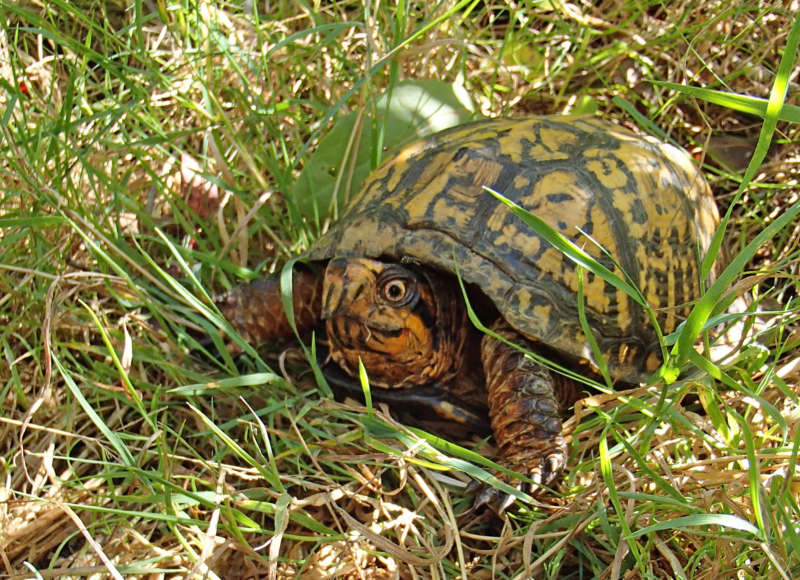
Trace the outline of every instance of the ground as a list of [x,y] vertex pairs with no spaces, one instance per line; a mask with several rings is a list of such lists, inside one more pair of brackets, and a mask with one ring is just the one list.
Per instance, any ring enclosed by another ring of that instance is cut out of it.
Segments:
[[[798,2],[466,2],[380,4],[355,2],[16,2],[0,0],[0,347],[5,364],[0,366],[0,564],[9,578],[770,578],[800,577],[796,465],[800,369],[797,284],[800,257],[798,108]],[[443,441],[400,424],[381,408],[334,401],[315,379],[298,347],[278,357],[215,361],[195,354],[198,338],[226,333],[209,297],[279,266],[305,249],[338,213],[338,205],[391,145],[392,132],[383,130],[387,96],[408,86],[449,103],[455,115],[512,116],[590,112],[683,146],[701,164],[727,220],[718,258],[733,265],[704,298],[692,323],[705,324],[709,310],[729,297],[741,314],[714,321],[739,323],[713,346],[714,332],[699,340],[697,354],[676,362],[684,374],[624,392],[597,393],[579,402],[566,424],[570,448],[569,468],[558,490],[515,505],[504,520],[470,516],[465,486],[493,456],[491,441]],[[332,192],[317,213],[308,204],[308,188]],[[357,140],[362,152],[357,163],[341,159]]]

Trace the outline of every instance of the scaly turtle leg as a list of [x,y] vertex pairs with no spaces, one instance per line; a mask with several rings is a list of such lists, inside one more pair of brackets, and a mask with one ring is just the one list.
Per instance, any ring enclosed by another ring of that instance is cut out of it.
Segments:
[[[280,275],[275,274],[269,277],[256,280],[248,284],[237,287],[218,297],[215,301],[222,314],[249,344],[256,345],[263,343],[283,345],[295,338],[285,314],[281,300]],[[302,265],[296,265],[293,272],[293,302],[296,327],[301,335],[315,328],[320,321],[322,281],[321,275]]]
[[[564,395],[569,399],[576,400],[574,384],[558,376],[512,347],[486,335],[481,342],[481,357],[486,379],[490,417],[496,443],[499,449],[502,463],[509,468],[522,474],[543,485],[551,485],[564,469],[568,456],[566,443],[561,433]],[[475,507],[487,505],[501,514],[513,501],[513,497],[493,488],[485,488],[476,496]],[[532,350],[536,349],[504,320],[500,319],[493,326],[493,331],[513,343]],[[574,393],[555,392],[571,386]]]

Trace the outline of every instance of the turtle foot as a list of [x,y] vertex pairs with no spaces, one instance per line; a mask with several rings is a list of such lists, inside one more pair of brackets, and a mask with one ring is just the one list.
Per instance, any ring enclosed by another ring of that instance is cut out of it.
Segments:
[[[504,462],[513,470],[526,475],[526,480],[512,477],[505,474],[497,474],[498,479],[512,487],[531,496],[535,496],[542,492],[550,491],[553,485],[558,483],[561,474],[566,466],[568,455],[566,442],[563,437],[559,436],[547,441],[548,446],[539,453],[533,453],[526,457],[507,458]],[[496,487],[474,480],[467,487],[466,494],[475,495],[471,510],[478,512],[488,509],[500,516],[514,503],[517,497]]]

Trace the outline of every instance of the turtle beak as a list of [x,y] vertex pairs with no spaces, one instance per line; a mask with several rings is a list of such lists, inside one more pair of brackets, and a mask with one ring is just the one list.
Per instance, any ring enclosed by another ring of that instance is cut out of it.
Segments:
[[326,268],[323,283],[322,305],[321,314],[322,319],[326,320],[330,319],[341,309],[343,301],[347,301],[344,295],[345,290],[348,286],[347,281],[348,260],[339,258],[335,258],[330,260]]
[[335,317],[351,316],[369,325],[370,312],[375,308],[376,300],[376,281],[381,272],[386,268],[385,264],[371,259],[361,258],[336,258],[330,260],[326,268],[323,283],[322,304],[321,315],[323,320],[329,320]]

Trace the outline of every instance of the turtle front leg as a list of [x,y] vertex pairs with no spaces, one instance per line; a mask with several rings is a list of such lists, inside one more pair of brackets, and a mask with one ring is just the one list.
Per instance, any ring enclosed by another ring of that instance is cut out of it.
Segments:
[[[234,288],[216,298],[215,302],[223,315],[250,345],[269,343],[277,345],[285,345],[293,339],[294,335],[284,311],[281,299],[280,274],[276,274]],[[320,319],[322,284],[321,275],[304,266],[295,265],[292,279],[294,316],[297,329],[300,334],[308,332],[318,325]]]
[[[542,365],[525,356],[518,350],[486,335],[481,342],[481,357],[486,379],[490,417],[495,440],[500,452],[501,462],[509,468],[522,474],[543,485],[551,485],[564,469],[568,458],[566,442],[562,435],[562,404],[564,393],[556,393],[556,388],[564,386],[563,381]],[[487,505],[501,514],[513,501],[513,497],[493,488],[485,488],[476,496],[475,506]],[[494,332],[513,343],[533,350],[533,346],[501,318],[493,326]]]

